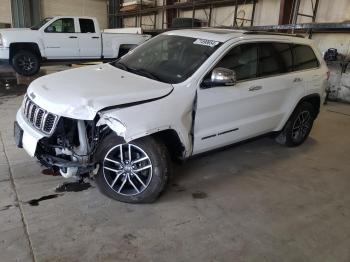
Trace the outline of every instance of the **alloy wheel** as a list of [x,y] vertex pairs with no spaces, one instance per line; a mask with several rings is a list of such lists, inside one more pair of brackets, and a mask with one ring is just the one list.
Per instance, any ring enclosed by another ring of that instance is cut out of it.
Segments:
[[297,142],[300,141],[302,141],[307,135],[310,130],[312,123],[312,119],[311,115],[309,111],[301,111],[298,116],[294,122],[292,129],[292,139]]
[[130,144],[120,144],[110,149],[104,158],[103,163],[103,171],[104,177],[109,187],[118,194],[126,196],[131,196],[140,194],[147,188],[152,178],[153,167],[150,159],[146,152],[137,146],[129,143]]
[[23,56],[18,59],[18,66],[21,68],[25,71],[30,71],[35,67],[35,63],[36,63],[31,57],[27,56]]

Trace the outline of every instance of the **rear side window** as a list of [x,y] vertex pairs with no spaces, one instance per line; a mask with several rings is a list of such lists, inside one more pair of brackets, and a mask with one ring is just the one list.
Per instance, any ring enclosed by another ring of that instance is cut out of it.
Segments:
[[89,19],[79,19],[79,21],[81,33],[95,33],[95,28],[93,20]]
[[259,53],[259,76],[268,76],[285,73],[292,71],[292,53],[289,44],[281,43],[261,43]]
[[318,67],[319,66],[319,62],[312,49],[310,46],[296,44],[292,46],[294,70],[295,71],[309,69]]
[[256,78],[257,74],[257,66],[258,44],[243,44],[233,48],[232,50],[228,52],[216,66],[217,67],[221,67],[230,69],[235,71],[237,80],[243,80],[252,78]]

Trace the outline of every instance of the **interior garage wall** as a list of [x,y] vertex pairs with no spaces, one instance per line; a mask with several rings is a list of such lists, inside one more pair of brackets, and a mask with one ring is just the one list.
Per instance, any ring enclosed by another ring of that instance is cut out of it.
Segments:
[[2,23],[11,24],[12,20],[11,15],[11,4],[10,0],[0,0],[0,23]]
[[[339,22],[350,21],[350,0],[320,0],[316,18],[316,22]],[[300,9],[303,13],[308,14],[312,14],[311,1],[309,0],[302,0],[300,5]],[[311,18],[303,17],[299,17],[297,23],[306,23],[311,21]]]
[[[254,25],[267,25],[278,24],[279,14],[279,10],[280,0],[260,0],[256,6],[254,21]],[[207,26],[233,26],[233,20],[235,8],[234,6],[230,6],[226,7],[221,7],[213,9],[212,18],[211,24]],[[253,5],[250,4],[246,5],[239,5],[237,12],[237,17],[241,18],[250,19],[253,9]],[[208,22],[209,9],[205,10],[196,10],[195,18],[203,20]],[[192,11],[179,12],[181,17],[192,17]],[[248,26],[251,24],[248,21],[243,23],[243,25]],[[242,25],[241,22],[239,22],[239,25]]]
[[97,18],[99,22],[101,29],[107,28],[107,0],[41,0],[41,7],[42,17],[56,16],[60,15],[85,16],[92,16]]
[[[139,20],[139,17],[136,23],[135,18],[133,17],[125,18],[123,19],[123,23],[124,27],[135,27],[135,25],[138,27],[140,27],[142,23],[142,28],[147,29],[153,29],[154,19],[154,15],[149,15],[145,16],[142,16],[142,21]],[[162,27],[162,12],[158,12],[156,15],[156,27],[157,29],[161,29]],[[157,0],[157,6],[162,6],[163,2],[163,0]],[[166,21],[166,12],[164,12],[164,21]],[[163,27],[166,28],[166,26]]]

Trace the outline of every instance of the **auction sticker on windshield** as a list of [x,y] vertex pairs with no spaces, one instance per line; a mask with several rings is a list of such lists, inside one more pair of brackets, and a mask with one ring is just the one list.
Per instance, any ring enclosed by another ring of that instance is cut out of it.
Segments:
[[196,39],[198,40],[194,41],[194,44],[201,45],[203,45],[213,47],[219,44],[220,42],[212,40],[202,39]]

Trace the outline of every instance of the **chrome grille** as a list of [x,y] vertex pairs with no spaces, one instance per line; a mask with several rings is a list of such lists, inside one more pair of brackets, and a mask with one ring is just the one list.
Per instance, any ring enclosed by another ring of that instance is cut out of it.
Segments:
[[56,115],[48,112],[37,105],[26,95],[24,99],[23,106],[23,114],[29,123],[34,127],[44,133],[48,135],[51,135],[54,131],[56,127],[59,117]]

